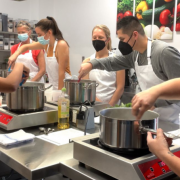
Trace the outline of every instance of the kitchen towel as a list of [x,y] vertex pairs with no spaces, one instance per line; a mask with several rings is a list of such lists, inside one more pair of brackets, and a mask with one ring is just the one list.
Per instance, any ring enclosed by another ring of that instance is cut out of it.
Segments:
[[0,134],[0,144],[4,145],[5,146],[13,145],[29,141],[33,140],[35,136],[33,134],[27,133],[26,132],[22,130],[18,130],[18,131],[12,133],[4,134]]

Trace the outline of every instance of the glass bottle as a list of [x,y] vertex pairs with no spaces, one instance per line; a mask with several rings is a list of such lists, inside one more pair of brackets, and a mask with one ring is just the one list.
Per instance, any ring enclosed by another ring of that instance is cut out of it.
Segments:
[[66,88],[62,88],[62,92],[58,99],[58,129],[68,129],[69,127],[69,107],[70,103],[68,95],[66,93]]

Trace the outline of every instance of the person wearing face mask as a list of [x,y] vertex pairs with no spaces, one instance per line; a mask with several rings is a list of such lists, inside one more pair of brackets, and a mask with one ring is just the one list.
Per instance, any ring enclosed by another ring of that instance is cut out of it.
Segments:
[[[180,54],[178,50],[164,42],[157,40],[153,41],[146,36],[144,30],[139,21],[136,17],[128,16],[118,21],[117,26],[117,35],[120,40],[119,45],[119,49],[121,52],[123,54],[115,57],[108,57],[101,59],[94,59],[87,63],[82,64],[79,73],[79,78],[81,78],[87,74],[93,69],[98,69],[110,71],[118,71],[123,69],[127,69],[134,68],[136,72],[137,77],[141,90],[143,91],[170,79],[176,78],[180,77]],[[160,114],[159,120],[170,121],[178,125],[179,121],[180,105],[180,100],[157,100],[151,108],[155,111]]]
[[46,19],[43,19],[38,22],[35,26],[35,30],[38,36],[38,42],[30,44],[24,45],[17,50],[10,58],[9,56],[9,62],[8,60],[9,65],[13,64],[16,59],[19,55],[20,54],[28,50],[43,49],[45,50],[45,52],[46,70],[49,78],[49,83],[53,85],[53,90],[62,89],[64,85],[63,79],[67,78],[72,76],[71,75],[69,63],[69,47],[68,43],[64,40],[62,33],[59,29],[55,20],[51,17],[47,17]]
[[[45,65],[44,54],[42,50],[27,50],[20,54],[19,54],[17,58],[16,57],[16,62],[20,62],[22,63],[30,69],[30,73],[29,76],[31,81],[35,81],[39,82],[44,83],[44,79],[43,76],[45,73]],[[31,28],[30,24],[25,21],[20,21],[16,26],[18,37],[20,40],[22,42],[11,47],[11,55],[16,53],[20,48],[22,46],[28,44],[32,44],[34,43],[30,37],[31,33]]]
[[[89,72],[90,73],[83,78],[85,79],[89,79],[95,81],[99,84],[96,89],[96,101],[99,101],[109,103],[112,107],[116,104],[120,104],[120,98],[122,94],[124,89],[125,79],[125,72],[124,70],[116,72],[115,71],[109,72],[105,70],[103,70],[93,69],[93,70]],[[95,53],[88,58],[83,61],[83,63],[89,62],[90,61],[95,58],[99,59],[102,58],[108,57],[112,57],[116,54],[111,53],[111,42],[110,31],[107,26],[103,25],[98,25],[93,28],[92,33],[92,42],[93,46],[96,51],[96,53]]]

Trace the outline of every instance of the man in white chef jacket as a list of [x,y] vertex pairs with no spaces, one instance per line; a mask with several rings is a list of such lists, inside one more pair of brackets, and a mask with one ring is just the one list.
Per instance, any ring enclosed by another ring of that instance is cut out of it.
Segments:
[[[118,71],[124,69],[128,69],[133,68],[135,69],[139,84],[142,91],[168,80],[171,79],[180,77],[180,54],[178,50],[173,47],[162,41],[157,40],[153,41],[146,36],[143,28],[140,23],[136,17],[128,16],[120,20],[117,24],[117,30],[118,38],[120,39],[118,47],[122,54],[118,56],[112,57],[103,58],[103,60],[94,59],[88,63],[81,64],[81,68],[79,71],[79,78],[81,78],[87,74],[90,70],[94,69],[98,69],[110,71]],[[152,109],[153,109],[160,114],[160,120],[169,121],[178,125],[179,121],[180,105],[180,101],[174,100],[157,100]]]

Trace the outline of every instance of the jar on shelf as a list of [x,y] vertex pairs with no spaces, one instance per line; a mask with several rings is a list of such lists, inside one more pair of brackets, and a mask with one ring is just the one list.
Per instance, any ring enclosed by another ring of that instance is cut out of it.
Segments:
[[15,42],[14,38],[10,38],[10,43],[9,41],[10,49],[11,51],[11,48],[14,44],[14,40]]
[[13,18],[8,18],[8,32],[14,32],[14,23]]
[[2,31],[2,19],[0,19],[0,31]]
[[4,49],[4,45],[3,38],[5,36],[1,35],[0,36],[0,50],[3,50]]
[[4,38],[4,50],[9,50],[9,38]]

